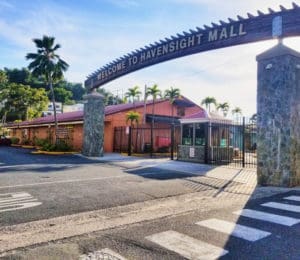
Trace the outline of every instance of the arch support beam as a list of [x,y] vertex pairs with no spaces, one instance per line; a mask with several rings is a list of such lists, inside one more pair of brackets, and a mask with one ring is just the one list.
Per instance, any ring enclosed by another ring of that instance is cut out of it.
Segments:
[[104,100],[103,96],[95,91],[85,96],[84,113],[84,123],[83,130],[84,134],[83,139],[83,147],[82,154],[89,157],[99,157],[103,156],[104,129]]
[[257,120],[258,134],[257,138],[258,182],[262,185],[270,185],[291,187],[292,186],[300,185],[300,53],[296,52],[280,43],[277,46],[257,56],[258,66],[257,110]]

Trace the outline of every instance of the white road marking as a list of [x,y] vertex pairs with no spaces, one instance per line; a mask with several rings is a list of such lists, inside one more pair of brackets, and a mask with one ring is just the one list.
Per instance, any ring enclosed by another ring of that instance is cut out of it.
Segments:
[[300,203],[300,196],[288,196],[290,197],[286,197],[283,199],[295,201],[299,201]]
[[217,219],[210,219],[202,221],[195,223],[201,226],[205,227],[224,233],[240,238],[253,242],[261,239],[270,235],[271,235],[271,233],[257,229],[245,226],[230,222]]
[[127,259],[123,257],[117,253],[112,250],[108,248],[104,248],[104,249],[93,252],[88,254],[82,255],[79,258],[79,260],[83,260],[98,259],[108,259],[106,260],[112,259],[125,260]]
[[249,209],[243,209],[232,213],[234,213],[234,214],[250,218],[255,219],[261,220],[269,222],[283,225],[288,226],[292,226],[296,224],[300,223],[300,219],[273,214]]
[[287,211],[300,213],[300,206],[291,205],[282,203],[272,202],[267,202],[269,203],[260,204],[263,206],[273,208],[279,209]]
[[175,252],[188,259],[216,259],[228,253],[228,251],[223,249],[188,236],[177,232],[172,230],[159,233],[148,236],[145,238],[167,249]]
[[24,192],[19,192],[17,193],[12,193],[0,194],[0,213],[3,212],[18,210],[38,206],[42,204],[41,202],[37,202],[39,201],[28,193]]

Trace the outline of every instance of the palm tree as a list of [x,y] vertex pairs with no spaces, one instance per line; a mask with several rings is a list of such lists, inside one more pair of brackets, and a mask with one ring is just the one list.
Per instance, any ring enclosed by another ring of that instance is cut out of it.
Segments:
[[130,121],[131,128],[132,126],[133,128],[134,122],[138,123],[139,122],[140,114],[140,113],[134,111],[130,111],[126,113],[126,122]]
[[210,113],[211,104],[214,104],[216,106],[217,103],[215,98],[213,97],[206,97],[206,98],[202,100],[201,104],[206,106],[206,110],[207,108]]
[[233,116],[236,115],[237,118],[239,115],[242,115],[242,111],[241,108],[237,107],[236,107],[231,111]]
[[149,88],[148,87],[146,93],[146,97],[151,96],[152,96],[152,116],[151,131],[150,137],[151,139],[151,151],[150,153],[152,157],[153,149],[153,137],[154,119],[154,112],[155,102],[158,96],[161,96],[161,91],[158,87],[157,84],[156,84]]
[[54,111],[55,131],[55,144],[58,139],[58,125],[56,111],[54,90],[53,87],[53,83],[63,78],[63,73],[68,69],[69,65],[56,54],[56,51],[61,47],[60,44],[54,44],[55,39],[54,37],[46,36],[44,35],[42,39],[32,39],[37,48],[37,53],[29,53],[25,56],[27,60],[32,60],[32,62],[28,65],[28,69],[32,72],[33,75],[38,77],[43,76],[50,90],[52,98],[52,102]]
[[141,95],[141,91],[139,90],[139,86],[136,86],[132,88],[129,88],[127,92],[125,93],[125,97],[130,99],[131,98],[134,105],[134,110],[136,109],[135,104],[136,97],[139,97]]
[[226,117],[229,110],[229,106],[230,107],[228,102],[223,102],[225,103],[219,103],[217,106],[217,110],[221,109],[223,113],[223,116]]
[[[134,123],[134,122],[138,125],[140,117],[140,113],[139,113],[135,111],[130,111],[126,113],[126,122],[130,121],[130,125],[132,130],[133,127]],[[137,151],[138,134],[138,127],[136,130],[136,136],[135,145]],[[132,147],[131,148],[132,143],[128,144],[130,145],[130,152],[128,153],[131,153]],[[132,138],[130,135],[130,142],[132,142],[131,138]],[[131,131],[130,129],[130,133],[129,133],[131,136]]]
[[165,98],[168,98],[170,103],[172,107],[172,115],[173,125],[174,123],[174,108],[173,104],[176,99],[180,97],[180,90],[177,88],[170,87],[170,89],[167,89],[165,92]]
[[155,102],[158,96],[161,96],[161,89],[160,91],[157,84],[153,85],[152,87],[148,88],[147,89],[146,94],[147,98],[148,96],[152,96],[152,126],[154,126],[154,112]]

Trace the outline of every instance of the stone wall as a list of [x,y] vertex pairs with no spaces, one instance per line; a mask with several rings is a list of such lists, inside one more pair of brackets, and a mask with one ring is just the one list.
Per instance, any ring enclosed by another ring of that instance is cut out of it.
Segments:
[[92,157],[96,157],[103,156],[103,151],[104,129],[104,107],[103,96],[96,92],[94,92],[85,96],[86,103],[84,105],[84,128],[83,145],[82,154],[86,156]]
[[258,181],[260,185],[294,186],[300,184],[300,163],[299,159],[300,153],[300,84],[300,54],[280,43],[273,48],[257,57],[258,65],[257,111],[257,121],[258,133],[257,137]]
[[[196,146],[194,147],[186,145],[179,145],[178,148],[178,154],[177,156],[178,160],[184,161],[188,161],[195,162],[204,163],[205,155],[205,147],[203,146]],[[194,149],[194,152],[193,152],[189,149]],[[195,155],[193,156],[190,155]]]
[[[178,148],[178,160],[185,161],[197,162],[201,163],[205,163],[205,146],[197,146],[179,145]],[[233,147],[209,147],[207,153],[208,151],[207,158],[208,162],[216,161],[221,162],[231,162],[233,159]]]

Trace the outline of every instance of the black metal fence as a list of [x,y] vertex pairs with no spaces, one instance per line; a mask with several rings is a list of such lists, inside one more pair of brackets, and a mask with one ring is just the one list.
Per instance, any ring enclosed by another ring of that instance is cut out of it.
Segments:
[[[202,149],[204,158],[199,158],[198,162],[203,162],[207,164],[218,165],[226,165],[236,167],[256,167],[256,122],[244,117],[230,121],[215,121],[202,123],[200,128],[189,132],[194,132],[194,137],[187,138],[181,137],[183,129],[179,125],[162,128],[140,127],[116,127],[114,130],[114,152],[127,153],[128,155],[137,154],[143,154],[144,156],[159,157],[169,157],[172,159],[177,158],[178,150],[178,145],[184,145],[190,147],[195,147],[198,149]],[[196,157],[193,161],[197,161]]]
[[114,152],[119,152],[128,153],[128,155],[135,154],[139,154],[148,155],[154,157],[165,157],[167,156],[172,158],[176,157],[177,152],[177,148],[180,141],[180,127],[178,126],[160,128],[154,127],[155,128],[145,127],[116,127],[114,130],[114,143],[113,148]]
[[239,119],[235,119],[232,123],[225,122],[217,123],[207,123],[205,133],[207,142],[205,144],[205,161],[207,164],[226,165],[237,167],[256,167],[257,162],[256,157],[256,122],[244,117]]

